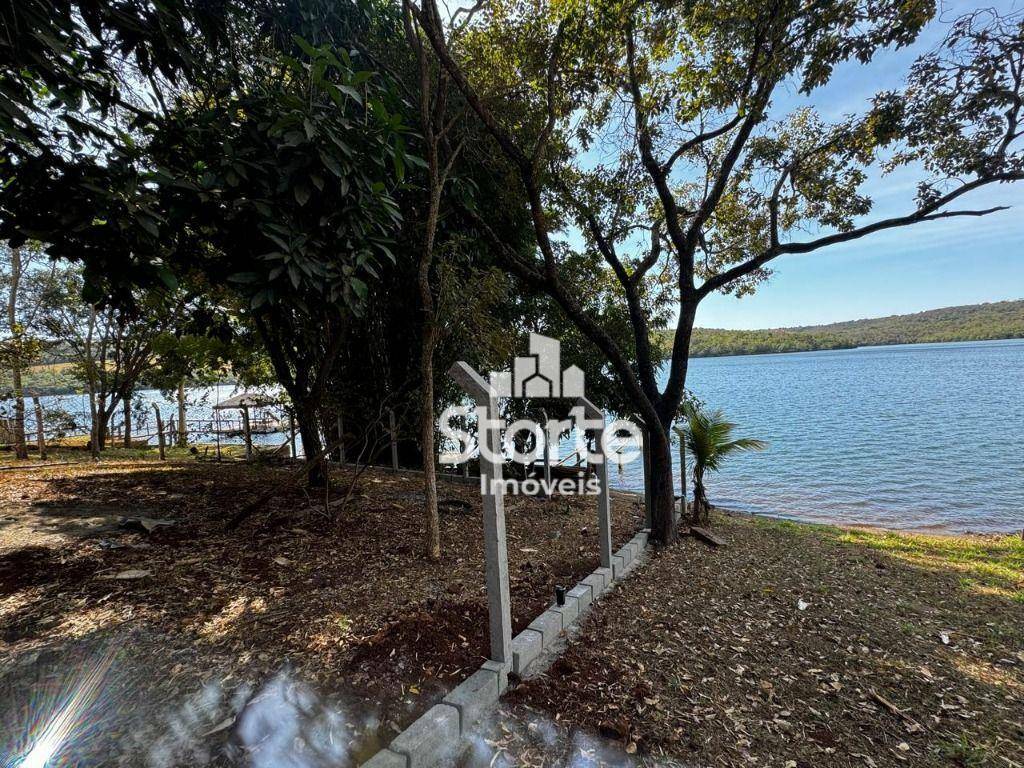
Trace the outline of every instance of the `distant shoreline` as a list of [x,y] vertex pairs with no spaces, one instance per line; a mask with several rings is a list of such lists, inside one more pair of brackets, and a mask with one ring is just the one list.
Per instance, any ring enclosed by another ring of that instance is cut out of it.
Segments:
[[701,359],[746,356],[759,356],[813,352],[851,351],[851,350],[903,346],[919,346],[947,344],[967,344],[1000,341],[1024,341],[1024,335],[1003,337],[970,339],[954,339],[938,341],[920,341],[908,342],[900,341],[850,345],[822,348],[793,349],[783,350],[762,350],[752,351],[690,354],[690,359],[701,358]]
[[[863,347],[1006,340],[1024,338],[1024,299],[942,308],[911,314],[856,320],[823,325],[745,330],[714,328],[695,328],[690,343],[690,358],[711,357],[817,351],[847,350]],[[673,331],[665,329],[656,332],[661,344],[671,349]]]

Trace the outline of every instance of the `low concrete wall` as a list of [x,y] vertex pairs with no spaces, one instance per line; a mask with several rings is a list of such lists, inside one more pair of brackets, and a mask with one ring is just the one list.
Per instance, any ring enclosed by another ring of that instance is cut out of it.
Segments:
[[567,592],[565,606],[552,606],[542,613],[512,641],[513,660],[509,666],[489,661],[394,739],[388,747],[363,764],[363,768],[427,768],[456,761],[475,725],[498,701],[506,689],[510,672],[523,676],[529,673],[531,666],[556,644],[568,629],[579,622],[593,604],[614,584],[631,573],[639,565],[647,546],[649,531],[643,530],[616,552],[613,558],[614,569],[600,568]]

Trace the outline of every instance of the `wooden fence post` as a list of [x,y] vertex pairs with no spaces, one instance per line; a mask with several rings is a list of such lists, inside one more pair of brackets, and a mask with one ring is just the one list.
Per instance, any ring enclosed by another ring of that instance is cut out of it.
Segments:
[[37,445],[39,454],[41,459],[47,459],[42,407],[38,396],[32,396],[35,413],[37,430]]
[[389,409],[389,420],[391,447],[392,468],[396,471],[399,469],[398,454],[397,431],[395,415],[393,409]]
[[251,461],[253,454],[253,448],[249,410],[248,406],[243,406],[241,410],[242,415],[243,429],[245,445],[245,456],[247,461]]
[[156,403],[153,403],[153,407],[155,414],[157,426],[157,431],[159,455],[161,461],[165,460],[165,440],[162,417],[159,409]]

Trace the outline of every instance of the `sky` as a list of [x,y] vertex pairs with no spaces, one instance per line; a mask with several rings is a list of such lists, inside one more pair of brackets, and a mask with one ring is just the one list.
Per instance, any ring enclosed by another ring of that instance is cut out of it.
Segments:
[[[1024,182],[982,190],[967,198],[965,207],[978,208],[1008,204],[1012,209],[980,218],[947,219],[884,232],[810,254],[783,256],[774,263],[774,276],[753,295],[740,299],[716,294],[707,298],[698,309],[697,326],[746,329],[807,325],[907,313],[948,306],[1024,298]],[[945,2],[939,20],[928,26],[914,46],[881,54],[870,65],[848,64],[838,68],[831,82],[805,99],[792,95],[776,101],[777,110],[810,103],[827,118],[863,112],[871,96],[879,90],[898,87],[911,63],[918,54],[933,49],[949,27],[941,22],[978,7],[993,7],[1005,13],[1024,7],[1020,0],[990,4]],[[868,220],[909,212],[918,173],[910,169],[867,182],[875,204]]]

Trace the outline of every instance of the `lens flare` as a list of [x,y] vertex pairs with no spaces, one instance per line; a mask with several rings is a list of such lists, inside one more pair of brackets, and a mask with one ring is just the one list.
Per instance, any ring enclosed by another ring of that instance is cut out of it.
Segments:
[[15,757],[12,762],[3,762],[4,768],[45,768],[69,740],[80,730],[88,730],[90,709],[100,692],[103,681],[114,660],[114,651],[110,649],[97,659],[90,661],[88,667],[81,677],[60,696],[49,717],[43,714],[33,726],[28,740],[31,746],[21,757]]

